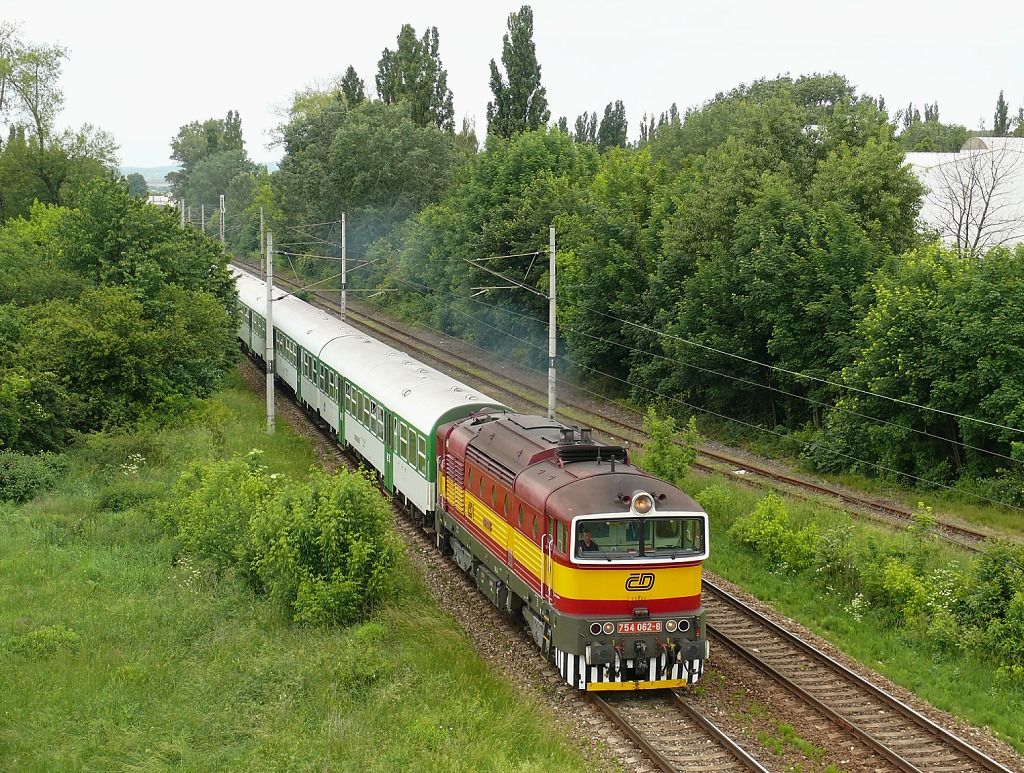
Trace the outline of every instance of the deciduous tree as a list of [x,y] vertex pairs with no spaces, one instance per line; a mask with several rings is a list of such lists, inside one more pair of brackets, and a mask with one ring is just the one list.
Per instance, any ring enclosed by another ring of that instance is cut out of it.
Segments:
[[447,72],[442,65],[439,53],[439,35],[436,27],[429,28],[421,38],[417,38],[413,26],[405,24],[397,37],[397,46],[394,51],[385,48],[379,61],[376,82],[379,97],[384,103],[392,105],[402,101],[409,102],[413,121],[421,128],[430,125],[450,133],[454,132],[454,113],[452,92],[447,86]]
[[604,114],[597,132],[598,149],[603,152],[613,147],[626,147],[628,125],[622,100],[617,100],[613,103],[609,103],[605,108]]
[[490,63],[490,87],[495,99],[487,104],[488,133],[508,138],[515,133],[537,129],[547,123],[550,118],[545,88],[541,84],[541,66],[537,60],[533,36],[533,13],[531,7],[523,5],[519,11],[508,15],[508,33],[503,36],[502,63],[505,72],[503,76],[493,58]]

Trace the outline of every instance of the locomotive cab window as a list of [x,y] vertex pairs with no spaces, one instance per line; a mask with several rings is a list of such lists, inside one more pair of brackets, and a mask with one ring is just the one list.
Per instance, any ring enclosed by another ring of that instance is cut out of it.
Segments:
[[699,556],[705,551],[705,522],[702,517],[688,516],[663,516],[650,518],[597,518],[578,521],[574,537],[575,555],[589,559],[616,560],[634,560],[646,558],[683,558]]

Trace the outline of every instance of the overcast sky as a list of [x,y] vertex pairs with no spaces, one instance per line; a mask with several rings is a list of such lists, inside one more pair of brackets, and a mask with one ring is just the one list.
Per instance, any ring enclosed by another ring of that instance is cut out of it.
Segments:
[[[608,101],[623,100],[634,139],[641,113],[702,104],[719,91],[766,76],[833,71],[846,75],[862,93],[884,96],[891,110],[912,100],[918,106],[938,100],[941,120],[991,128],[997,94],[1003,88],[1013,116],[1024,101],[1024,2],[1012,2],[867,2],[706,0],[702,2],[647,0],[643,3],[534,0],[535,41],[552,115],[573,118],[584,110],[602,112]],[[485,136],[490,58],[499,59],[507,17],[520,3],[468,2],[403,2],[319,3],[297,0],[272,3],[0,0],[0,19],[20,22],[26,40],[61,44],[71,50],[62,81],[66,102],[60,124],[74,127],[90,121],[115,135],[123,165],[150,166],[169,163],[169,142],[182,124],[240,110],[249,155],[259,161],[278,160],[282,151],[267,146],[282,108],[296,89],[329,82],[352,63],[371,91],[382,48],[393,47],[402,23],[411,23],[420,35],[428,25],[439,28],[441,56],[454,97],[457,126],[465,115],[475,118],[478,136]]]

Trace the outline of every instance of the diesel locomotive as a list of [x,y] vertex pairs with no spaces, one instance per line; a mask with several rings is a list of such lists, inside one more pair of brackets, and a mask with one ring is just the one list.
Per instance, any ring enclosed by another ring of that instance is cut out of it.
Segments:
[[[436,545],[472,576],[483,594],[503,612],[523,621],[533,639],[570,685],[582,690],[634,690],[686,686],[701,678],[708,651],[701,597],[701,570],[708,553],[708,516],[687,494],[630,464],[627,449],[595,443],[590,432],[542,417],[515,413],[497,401],[421,363],[275,287],[273,348],[276,378],[347,447],[377,471],[384,488],[435,535]],[[233,268],[239,295],[238,335],[244,349],[262,360],[266,345],[265,284],[249,273]]]

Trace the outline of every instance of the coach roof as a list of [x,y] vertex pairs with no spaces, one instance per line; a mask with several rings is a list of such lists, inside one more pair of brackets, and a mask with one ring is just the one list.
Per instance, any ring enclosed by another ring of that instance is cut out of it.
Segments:
[[[274,325],[305,349],[311,352],[348,380],[425,434],[431,433],[436,425],[458,409],[494,407],[502,407],[499,402],[414,359],[407,354],[386,345],[314,307],[275,287]],[[265,308],[265,284],[251,274],[235,268],[240,299],[247,305],[259,311]]]

